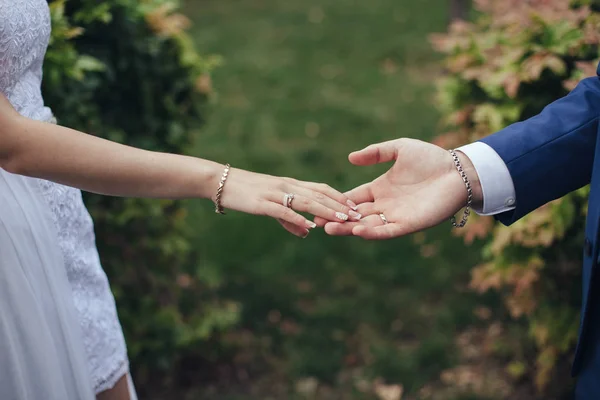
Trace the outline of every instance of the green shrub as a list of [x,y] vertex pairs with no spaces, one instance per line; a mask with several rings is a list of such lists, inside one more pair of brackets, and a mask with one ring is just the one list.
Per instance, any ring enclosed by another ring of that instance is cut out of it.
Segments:
[[[432,40],[437,49],[445,54],[446,75],[439,81],[439,106],[445,116],[445,134],[436,139],[441,146],[452,147],[480,138],[540,112],[545,105],[566,94],[582,77],[594,75],[599,56],[600,30],[600,17],[595,4],[589,1],[568,2],[563,0],[480,0],[475,2],[478,13],[474,23],[459,22],[453,23],[447,34],[433,36]],[[467,243],[478,237],[489,238],[483,253],[486,262],[473,270],[471,287],[480,292],[496,290],[503,294],[511,324],[519,323],[524,325],[528,334],[521,342],[532,341],[535,354],[523,350],[528,344],[508,343],[508,368],[517,378],[528,375],[533,378],[539,391],[556,390],[556,367],[572,355],[579,325],[581,248],[588,189],[584,188],[537,210],[508,228],[494,224],[490,218],[476,218],[464,233]],[[564,390],[566,383],[564,374],[559,380]]]
[[[50,2],[53,32],[46,60],[43,88],[45,98],[61,124],[116,141],[147,149],[179,153],[187,152],[193,139],[191,132],[201,121],[210,92],[209,72],[218,60],[199,56],[185,31],[189,20],[176,12],[177,4],[167,1],[106,0],[101,2],[87,0],[57,1]],[[237,305],[215,300],[214,290],[220,283],[202,277],[195,262],[197,258],[188,241],[186,214],[181,202],[115,198],[86,195],[86,202],[95,220],[97,241],[103,265],[110,278],[127,340],[133,369],[141,386],[158,373],[167,379],[173,376],[175,362],[207,342],[214,331],[227,327],[237,321]]]

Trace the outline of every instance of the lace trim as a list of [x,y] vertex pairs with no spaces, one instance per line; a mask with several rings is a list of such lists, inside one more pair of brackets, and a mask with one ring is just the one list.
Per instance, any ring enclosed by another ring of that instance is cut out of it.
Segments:
[[129,363],[127,358],[121,360],[117,367],[104,377],[102,377],[95,382],[94,383],[94,390],[96,394],[98,394],[104,391],[112,389],[121,378],[125,375],[129,373]]

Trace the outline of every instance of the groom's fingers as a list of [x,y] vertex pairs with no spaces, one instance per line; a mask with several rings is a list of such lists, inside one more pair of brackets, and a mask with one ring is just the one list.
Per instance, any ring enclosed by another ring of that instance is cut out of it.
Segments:
[[377,209],[376,203],[372,202],[365,202],[367,203],[363,203],[359,204],[357,211],[364,217],[375,214],[380,215],[381,211],[378,207]]
[[319,217],[315,217],[314,219],[314,223],[319,227],[324,227],[327,223],[331,222],[329,220]]
[[377,215],[373,215],[363,218],[358,222],[350,222],[340,223],[330,222],[325,225],[325,232],[330,235],[337,236],[348,236],[353,234],[353,229],[358,226],[373,227],[383,224],[381,218]]
[[349,155],[349,160],[353,165],[364,166],[387,162],[394,161],[397,156],[397,149],[396,140],[390,141],[371,145],[359,151],[354,152]]
[[358,204],[375,201],[371,189],[371,182],[368,183],[364,184],[353,189],[345,193],[346,196],[355,203]]
[[390,239],[402,236],[411,233],[401,225],[397,223],[389,223],[389,224],[372,227],[367,226],[363,225],[359,225],[355,226],[352,230],[352,234],[360,237],[364,239],[373,240],[383,240]]
[[329,222],[324,225],[325,232],[329,235],[336,236],[347,236],[352,235],[352,231],[353,227],[358,225],[360,223],[349,222],[343,223]]

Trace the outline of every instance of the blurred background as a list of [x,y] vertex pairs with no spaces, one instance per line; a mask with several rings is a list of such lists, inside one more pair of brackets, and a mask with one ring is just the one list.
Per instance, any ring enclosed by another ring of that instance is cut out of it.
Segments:
[[[99,249],[116,297],[129,348],[134,378],[141,399],[378,399],[569,399],[572,383],[568,373],[578,326],[580,241],[587,194],[586,188],[540,209],[510,228],[496,226],[492,219],[473,217],[465,230],[453,232],[449,224],[409,237],[380,243],[351,238],[332,238],[317,230],[304,240],[289,235],[275,221],[234,213],[218,217],[208,201],[153,201],[85,196],[95,220]],[[50,0],[54,31],[46,62],[44,95],[63,123],[117,141],[149,149],[189,154],[260,172],[323,182],[345,191],[376,177],[390,166],[354,168],[347,160],[348,153],[369,144],[405,136],[434,142],[449,148],[471,141],[539,112],[544,105],[567,93],[580,78],[594,73],[598,55],[599,15],[594,1],[438,0],[168,0],[128,1]]]

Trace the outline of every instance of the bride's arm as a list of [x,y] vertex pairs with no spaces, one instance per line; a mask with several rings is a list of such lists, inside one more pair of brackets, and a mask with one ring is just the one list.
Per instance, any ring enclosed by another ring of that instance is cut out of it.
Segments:
[[147,151],[116,143],[68,128],[48,123],[17,117],[7,124],[2,123],[2,144],[0,148],[0,167],[9,172],[22,175],[46,179],[99,194],[128,197],[171,198],[209,198],[216,190],[223,166],[213,162],[185,156]]
[[[147,151],[119,144],[68,128],[27,119],[15,112],[4,97],[0,95],[0,168],[12,173],[46,179],[91,192],[115,196],[163,198],[210,198],[215,196],[224,166],[215,162],[187,156]],[[292,204],[293,210],[305,212],[333,221],[343,219],[351,213],[344,195],[324,185],[265,175],[232,168],[226,182],[222,198],[222,205],[227,208],[254,214],[266,215],[283,220],[297,226],[293,230],[288,223],[287,229],[300,236],[305,235],[307,227],[313,227],[313,223],[294,211],[283,206],[282,202],[284,193],[294,193],[296,197]]]

